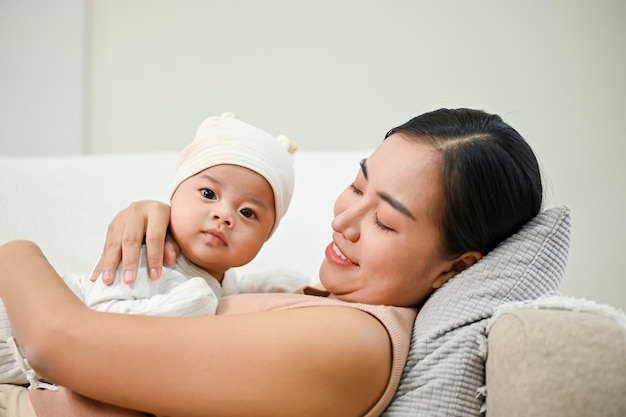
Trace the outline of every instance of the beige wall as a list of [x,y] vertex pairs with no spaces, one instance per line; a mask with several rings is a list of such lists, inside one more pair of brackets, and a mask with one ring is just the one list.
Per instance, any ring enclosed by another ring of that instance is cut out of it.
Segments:
[[[288,134],[303,149],[372,148],[389,128],[417,114],[440,106],[481,108],[501,114],[530,141],[540,158],[547,178],[548,205],[565,204],[572,206],[574,228],[571,259],[563,289],[566,293],[626,307],[626,276],[620,269],[626,246],[626,164],[622,161],[626,148],[622,126],[626,109],[626,2],[620,0],[496,1],[425,1],[321,0],[313,1],[243,0],[232,2],[201,0],[93,0],[84,2],[64,0],[72,7],[66,14],[79,13],[84,7],[85,49],[70,66],[85,73],[83,118],[78,122],[69,116],[62,127],[51,126],[45,140],[58,142],[68,152],[125,152],[178,149],[189,141],[203,117],[227,110],[272,132]],[[1,130],[2,153],[19,152],[12,138],[37,136],[41,131],[11,122]],[[40,93],[53,113],[76,103],[56,89]],[[18,37],[0,44],[24,54],[19,46],[41,53],[28,35],[18,31]],[[6,110],[22,93],[3,75],[2,86],[9,92],[0,102]],[[37,33],[37,26],[27,26],[39,39],[41,49],[67,48],[62,38],[52,46],[45,42],[54,32]],[[40,117],[41,108],[25,108],[8,113],[27,119]],[[84,123],[80,144],[66,143],[70,130]],[[31,8],[27,17],[39,20],[46,7]],[[23,4],[16,0],[0,0],[0,14],[10,5]],[[24,65],[14,71],[29,70],[29,60],[8,65]],[[46,0],[26,0],[30,3],[46,4]]]

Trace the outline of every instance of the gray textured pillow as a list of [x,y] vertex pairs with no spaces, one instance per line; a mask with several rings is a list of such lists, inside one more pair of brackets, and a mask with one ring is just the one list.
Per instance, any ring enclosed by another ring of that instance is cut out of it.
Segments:
[[432,295],[420,311],[415,322],[409,355],[400,384],[393,401],[383,415],[387,417],[430,416],[479,416],[485,399],[479,394],[485,383],[485,350],[484,341],[487,323],[495,308],[506,302],[534,299],[557,290],[565,270],[569,251],[570,233],[570,211],[568,207],[562,206],[543,211],[473,266],[449,281]]

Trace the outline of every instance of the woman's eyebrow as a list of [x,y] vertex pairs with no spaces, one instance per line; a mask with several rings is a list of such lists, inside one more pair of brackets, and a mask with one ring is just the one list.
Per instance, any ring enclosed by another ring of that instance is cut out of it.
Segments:
[[[414,220],[415,218],[405,205],[404,205],[398,200],[394,198],[390,195],[386,193],[378,191],[377,193],[381,199],[385,201],[393,208],[399,212]],[[368,177],[366,163],[366,159],[360,160],[360,166],[364,176],[366,180]]]
[[368,177],[366,163],[367,159],[362,159],[359,163],[362,172],[366,180]]
[[416,220],[412,213],[408,209],[407,207],[403,205],[400,201],[394,198],[388,194],[383,192],[377,192],[380,198],[387,202],[388,204],[399,212],[414,220]]

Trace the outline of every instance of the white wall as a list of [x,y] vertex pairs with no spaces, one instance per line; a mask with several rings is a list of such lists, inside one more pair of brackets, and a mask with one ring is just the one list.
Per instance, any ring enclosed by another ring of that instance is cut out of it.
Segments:
[[[626,151],[622,124],[626,110],[626,4],[623,0],[483,1],[430,1],[318,0],[314,2],[241,0],[234,2],[207,0],[90,0],[85,5],[77,0],[68,15],[87,9],[84,64],[87,70],[84,94],[86,101],[84,148],[89,152],[128,152],[178,149],[188,142],[203,117],[227,110],[273,133],[284,133],[300,143],[301,149],[368,149],[376,145],[388,129],[419,113],[443,106],[480,108],[501,114],[528,139],[540,157],[547,179],[548,205],[567,204],[573,208],[573,237],[571,259],[563,288],[566,293],[626,307],[626,276],[621,270],[621,258],[626,249],[626,164],[621,160]],[[35,32],[36,41],[20,31],[10,46],[28,67],[32,49],[37,54],[47,51],[50,28],[39,34],[31,21],[28,32]],[[41,136],[37,128],[12,121],[1,132],[2,150],[8,138]],[[10,112],[17,121],[41,116],[41,109],[24,107]],[[60,105],[54,111],[74,103],[53,90],[41,96]],[[42,21],[52,6],[28,10],[28,20]],[[54,141],[67,134],[59,128],[50,135]],[[0,0],[1,12],[18,1]],[[0,98],[4,110],[17,96],[14,92],[10,103]],[[45,0],[31,0],[27,3],[48,4]]]
[[85,13],[83,0],[0,0],[0,154],[62,154],[83,152],[85,144],[84,135],[84,81]]

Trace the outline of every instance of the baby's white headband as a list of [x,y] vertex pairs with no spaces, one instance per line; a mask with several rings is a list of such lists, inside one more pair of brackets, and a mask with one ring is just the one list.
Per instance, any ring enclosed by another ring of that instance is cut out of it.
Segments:
[[296,144],[283,135],[275,137],[264,131],[235,118],[232,113],[224,113],[219,116],[213,116],[204,120],[198,128],[193,142],[183,149],[180,154],[177,165],[175,186],[172,195],[182,181],[210,167],[223,164],[229,164],[241,166],[256,172],[265,178],[272,188],[274,195],[276,218],[270,236],[274,231],[287,210],[293,193],[294,185],[293,153],[297,148]]

